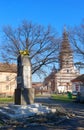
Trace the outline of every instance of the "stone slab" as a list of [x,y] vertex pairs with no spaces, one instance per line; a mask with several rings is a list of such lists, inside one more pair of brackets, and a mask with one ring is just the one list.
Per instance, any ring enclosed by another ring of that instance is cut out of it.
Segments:
[[40,105],[42,104],[35,103],[34,104],[28,105],[17,105],[11,104],[5,107],[0,107],[0,114],[1,114],[10,119],[18,119],[28,117],[33,116],[37,114],[41,114],[50,113],[51,111],[51,109],[45,106]]

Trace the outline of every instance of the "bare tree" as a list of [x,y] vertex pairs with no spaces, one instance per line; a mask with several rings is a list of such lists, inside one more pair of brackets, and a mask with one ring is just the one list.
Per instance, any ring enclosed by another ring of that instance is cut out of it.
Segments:
[[36,72],[38,73],[39,71],[40,73],[44,72],[44,66],[47,66],[48,68],[48,65],[54,62],[57,62],[58,60],[58,54],[59,50],[60,38],[58,38],[57,33],[51,26],[45,27],[41,25],[33,24],[32,22],[24,21],[16,28],[14,28],[10,26],[6,26],[3,28],[3,32],[4,36],[3,35],[2,49],[1,54],[2,52],[2,56],[4,59],[5,60],[10,62],[16,60],[16,59],[18,55],[20,50],[23,50],[28,49],[29,51],[32,67],[32,74]]
[[69,34],[69,38],[72,44],[73,48],[74,55],[75,59],[75,64],[74,64],[79,70],[79,72],[81,68],[81,70],[84,69],[84,21],[78,26],[76,26],[72,28],[73,27],[70,27],[68,28],[69,32],[68,30]]
[[84,59],[84,23],[83,23],[78,26],[73,27],[75,28],[69,28],[69,36],[70,40],[73,45],[73,50],[75,54],[76,55],[80,57],[78,58]]

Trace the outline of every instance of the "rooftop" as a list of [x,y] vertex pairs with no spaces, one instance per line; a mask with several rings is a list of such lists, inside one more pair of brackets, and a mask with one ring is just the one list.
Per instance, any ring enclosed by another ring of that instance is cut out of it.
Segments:
[[76,82],[79,81],[84,82],[84,74],[83,74],[79,76],[78,77],[72,80],[72,82]]
[[0,72],[12,72],[16,73],[17,72],[17,68],[16,64],[3,63],[0,63]]

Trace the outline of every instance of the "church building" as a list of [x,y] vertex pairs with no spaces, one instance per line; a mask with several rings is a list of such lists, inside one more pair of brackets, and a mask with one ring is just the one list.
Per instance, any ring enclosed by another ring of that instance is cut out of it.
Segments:
[[56,70],[54,66],[51,73],[48,77],[45,78],[44,82],[44,86],[47,86],[48,92],[56,92],[60,93],[63,92],[72,91],[72,84],[71,80],[79,76],[80,75],[78,70],[75,68],[73,58],[73,52],[70,45],[68,38],[68,34],[67,34],[66,30],[64,30],[61,44],[59,56],[59,70]]

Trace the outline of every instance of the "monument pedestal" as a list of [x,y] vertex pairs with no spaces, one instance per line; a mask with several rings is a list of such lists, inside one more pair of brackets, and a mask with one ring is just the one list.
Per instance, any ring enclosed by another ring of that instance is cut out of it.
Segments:
[[[34,88],[32,88],[32,84],[31,71],[31,64],[30,60],[29,55],[23,55],[19,54],[17,60],[17,88],[15,90],[15,102],[14,100],[15,105],[24,105],[33,104],[34,102]],[[24,50],[23,52],[25,52]]]
[[33,104],[34,102],[34,88],[16,88],[15,91],[15,97],[14,101],[15,99],[15,104],[18,105],[24,105]]

